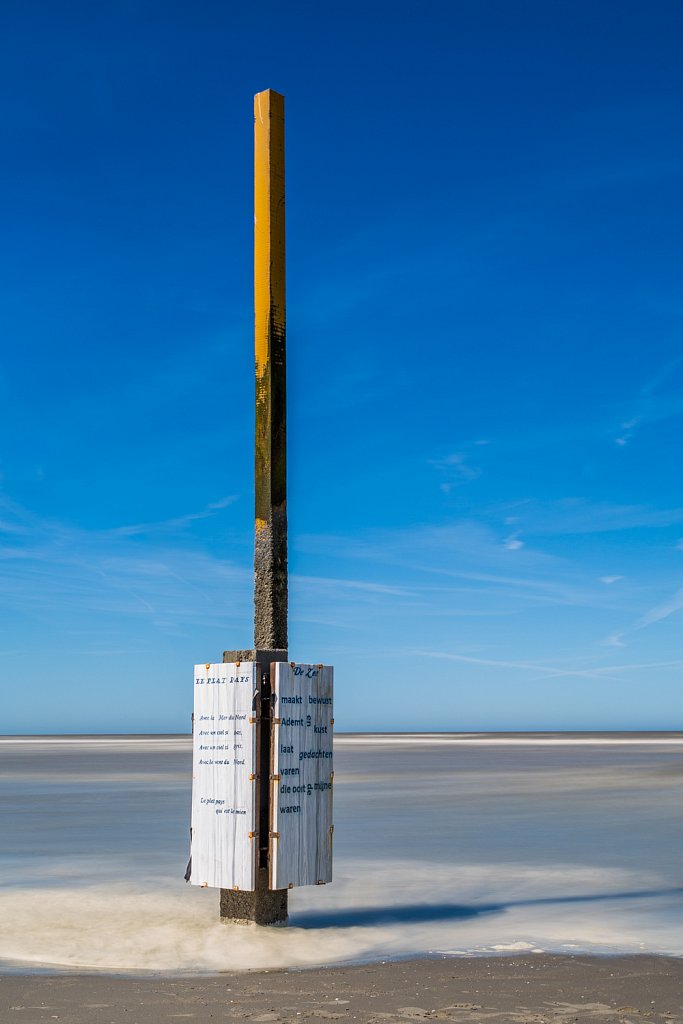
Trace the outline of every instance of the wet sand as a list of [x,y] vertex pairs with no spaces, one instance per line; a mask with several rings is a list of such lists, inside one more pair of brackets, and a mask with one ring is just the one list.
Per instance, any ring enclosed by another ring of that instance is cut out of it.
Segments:
[[429,1019],[456,1022],[513,1022],[519,1024],[574,1024],[597,1021],[608,1024],[683,1022],[683,959],[647,956],[606,957],[525,955],[517,956],[409,961],[295,971],[265,971],[190,977],[124,977],[100,974],[16,975],[0,977],[0,1020],[5,1024],[26,1024],[57,1020],[65,1024],[156,1024],[186,1020],[201,1024],[220,1021],[286,1022],[317,1021],[355,1021],[361,1024],[388,1024]]

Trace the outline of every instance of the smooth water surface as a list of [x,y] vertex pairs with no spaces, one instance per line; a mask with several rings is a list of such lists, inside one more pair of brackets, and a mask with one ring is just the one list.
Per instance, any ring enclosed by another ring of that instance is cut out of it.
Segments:
[[187,886],[183,880],[188,854],[192,745],[189,737],[0,738],[0,956],[7,971],[20,965],[94,969],[191,971],[293,966],[430,954],[463,955],[520,950],[614,952],[662,952],[683,956],[683,734],[524,735],[443,735],[423,736],[341,736],[335,740],[335,881],[331,886],[296,890],[290,894],[290,928],[270,930],[219,923],[216,892]]

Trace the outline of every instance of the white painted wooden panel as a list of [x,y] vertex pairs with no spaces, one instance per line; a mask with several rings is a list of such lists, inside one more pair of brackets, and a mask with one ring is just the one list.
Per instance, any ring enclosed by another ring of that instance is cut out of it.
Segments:
[[256,831],[255,731],[253,701],[257,683],[256,662],[195,665],[194,681],[194,710],[191,866],[190,883],[205,887],[254,890],[258,839],[248,835]]
[[333,667],[318,665],[274,663],[271,678],[275,700],[272,749],[273,776],[271,804],[271,830],[275,835],[271,840],[271,888],[278,889],[331,882],[332,876],[333,703]]

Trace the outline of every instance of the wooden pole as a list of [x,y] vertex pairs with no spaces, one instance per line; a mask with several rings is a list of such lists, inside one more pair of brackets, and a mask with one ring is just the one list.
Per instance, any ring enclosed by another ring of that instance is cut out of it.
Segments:
[[254,301],[255,323],[255,542],[254,565],[254,650],[224,651],[224,662],[257,661],[262,669],[259,694],[260,714],[256,735],[258,775],[258,852],[256,891],[221,890],[220,915],[223,920],[264,924],[285,924],[288,916],[288,890],[269,890],[269,863],[271,728],[270,663],[288,660],[288,606],[286,466],[285,241],[284,96],[268,89],[254,96]]
[[288,649],[287,615],[288,607],[286,478],[285,200],[284,127],[284,97],[271,90],[256,94],[254,101],[254,273],[256,420],[255,433],[255,516],[254,647],[264,649]]

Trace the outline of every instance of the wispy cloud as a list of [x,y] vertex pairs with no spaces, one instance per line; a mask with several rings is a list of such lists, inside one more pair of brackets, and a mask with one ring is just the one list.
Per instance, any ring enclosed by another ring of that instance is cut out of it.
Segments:
[[624,638],[670,617],[683,609],[683,588],[679,588],[668,600],[656,605],[647,611],[633,624],[608,636],[604,642],[608,646],[625,646]]
[[26,527],[18,523],[5,520],[0,520],[0,533],[16,535],[26,534]]
[[194,522],[212,517],[239,499],[234,494],[210,503],[202,510],[185,514],[180,516],[160,521],[127,525],[113,528],[107,532],[112,536],[128,537],[149,534],[155,532],[164,532],[180,530]]
[[565,677],[581,679],[594,679],[603,681],[616,678],[626,672],[635,671],[664,669],[683,666],[683,660],[664,661],[635,664],[600,665],[596,664],[590,667],[578,669],[568,668],[561,664],[546,664],[531,660],[501,659],[481,657],[444,651],[411,649],[401,652],[410,657],[425,657],[445,660],[480,666],[533,673],[539,678],[553,679]]
[[626,505],[595,501],[579,496],[562,498],[550,501],[539,501],[533,498],[487,509],[484,514],[489,521],[502,521],[509,525],[514,525],[528,537],[576,535],[616,532],[642,528],[664,528],[683,523],[683,507],[659,508],[644,504]]
[[504,545],[506,549],[511,551],[520,550],[524,546],[524,542],[519,537],[519,533],[513,533],[504,540]]
[[683,395],[661,396],[656,393],[683,363],[683,356],[678,355],[660,366],[643,385],[633,404],[633,413],[621,423],[615,442],[620,447],[626,446],[635,435],[638,427],[645,423],[683,416]]
[[481,476],[482,471],[479,467],[473,466],[469,463],[467,454],[461,451],[457,451],[438,459],[429,460],[431,465],[438,471],[442,478],[441,490],[447,493],[457,486],[470,483]]
[[611,667],[584,669],[569,669],[562,667],[547,665],[533,661],[494,659],[447,652],[446,651],[412,651],[410,656],[419,656],[440,659],[478,666],[490,667],[533,673],[535,677],[547,679],[565,677],[592,679],[601,679],[618,669]]
[[400,587],[369,581],[335,577],[334,578],[302,575],[291,576],[291,583],[305,587],[336,591],[340,588],[388,596],[414,597],[419,591],[414,588]]
[[632,432],[642,418],[640,416],[620,424],[623,432],[615,438],[615,442],[617,445],[622,447],[626,445],[633,435]]
[[[182,531],[197,518],[204,518],[229,505],[234,499],[226,497],[211,503],[201,512],[188,514],[156,524],[139,524],[139,528],[93,530],[37,516],[5,499],[0,500],[6,516],[19,527],[10,533],[11,542],[0,547],[0,603],[15,620],[18,615],[30,622],[75,622],[100,617],[144,620],[155,629],[168,632],[191,623],[221,623],[236,615],[235,605],[250,593],[251,570],[216,557]],[[145,532],[149,541],[142,546],[134,538]]]
[[572,605],[595,606],[604,601],[604,590],[568,561],[525,546],[516,534],[501,533],[488,526],[470,521],[460,521],[451,525],[435,526],[417,526],[413,528],[370,532],[354,537],[317,535],[297,538],[297,546],[311,555],[343,563],[353,559],[372,567],[376,575],[392,575],[392,581],[413,589],[432,582],[435,577],[450,578],[473,598],[488,598],[491,604],[510,601],[518,611],[523,604]]

